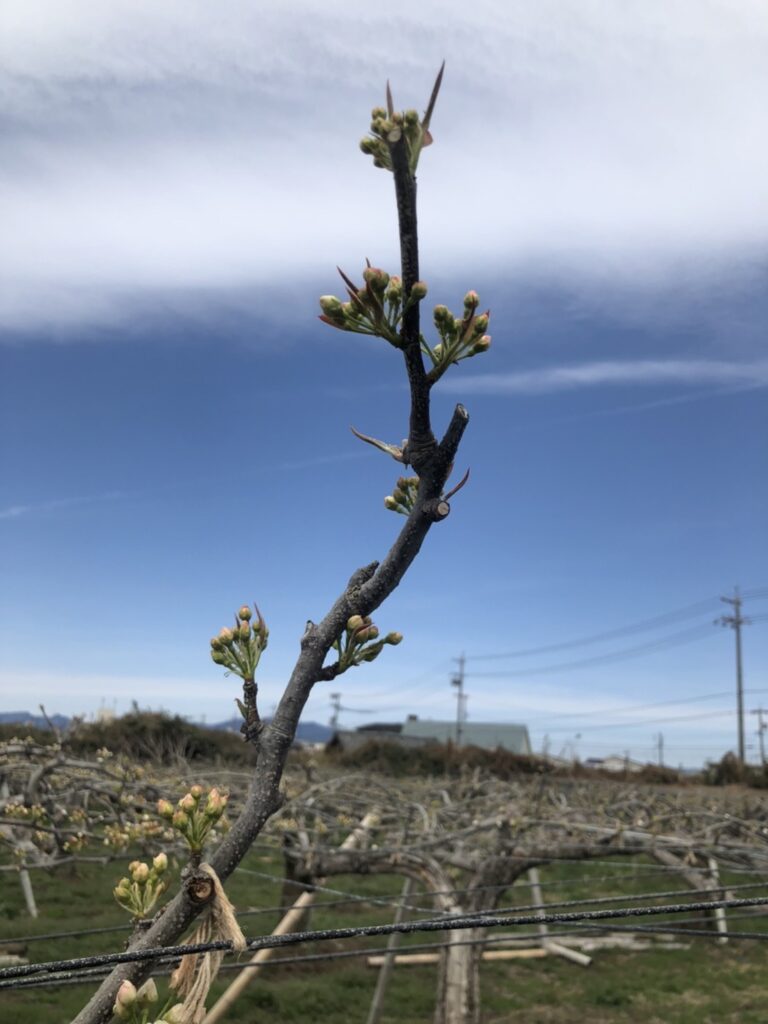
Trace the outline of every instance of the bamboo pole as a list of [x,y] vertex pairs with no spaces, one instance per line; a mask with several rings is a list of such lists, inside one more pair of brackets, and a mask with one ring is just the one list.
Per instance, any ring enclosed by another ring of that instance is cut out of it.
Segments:
[[[251,959],[248,966],[244,968],[205,1016],[202,1024],[215,1024],[222,1019],[250,983],[259,973],[262,965],[272,957],[276,947],[269,947],[258,950]],[[277,936],[290,933],[301,920],[306,910],[314,901],[316,893],[312,891],[306,891],[300,895],[278,924],[271,934]],[[355,830],[345,839],[340,848],[345,851],[354,848],[378,821],[378,812],[372,811],[367,813]],[[323,883],[325,879],[319,879],[319,884]]]
[[[541,945],[544,950],[553,954],[558,955],[587,968],[593,960],[587,955],[550,939],[548,935],[548,924],[542,920],[537,926],[541,939]],[[528,875],[531,886],[531,891],[533,902],[542,906],[541,910],[537,911],[537,916],[544,917],[545,913],[543,906],[544,902],[540,882],[538,868],[532,866],[528,871]]]
[[[717,940],[718,944],[724,944],[728,943],[728,936],[722,933],[727,932],[727,922],[725,909],[717,906],[714,910],[716,929],[720,934]],[[712,857],[708,857],[708,864],[710,877],[715,887],[719,888],[719,872],[717,860]],[[716,895],[720,898],[725,898],[726,893],[722,889]]]
[[[384,997],[395,960],[395,951],[400,940],[400,935],[397,931],[389,935],[387,946],[387,952],[382,959],[379,973],[366,1024],[378,1024],[383,1006]],[[398,924],[403,920],[405,906],[413,888],[413,879],[406,877],[401,894],[401,899],[395,910],[394,923]]]
[[[482,953],[482,961],[499,961],[515,959],[535,959],[544,958],[551,954],[543,946],[534,948],[511,950],[487,950]],[[439,961],[440,953],[401,953],[393,956],[393,963],[398,966],[413,966],[434,964]],[[373,967],[382,967],[387,959],[388,954],[374,955],[367,958],[367,965]]]

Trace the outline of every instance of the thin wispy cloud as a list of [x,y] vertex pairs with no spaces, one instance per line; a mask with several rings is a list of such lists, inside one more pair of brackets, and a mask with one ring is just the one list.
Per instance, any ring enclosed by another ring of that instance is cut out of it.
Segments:
[[423,106],[440,59],[447,57],[447,76],[434,123],[436,146],[423,157],[421,216],[425,260],[437,269],[472,264],[617,280],[665,280],[689,263],[703,273],[764,254],[768,241],[768,149],[762,97],[768,90],[768,35],[760,5],[746,0],[615,5],[608,0],[544,2],[480,0],[471,6],[427,0],[419,6],[399,0],[355,18],[341,0],[276,3],[116,0],[96,7],[85,0],[5,0],[0,45],[0,115],[3,125],[0,213],[4,227],[0,327],[19,330],[115,322],[179,289],[236,291],[361,261],[366,254],[383,263],[397,258],[391,223],[391,184],[354,149],[388,77],[398,104]]
[[543,368],[513,373],[485,374],[464,377],[460,380],[446,380],[442,386],[445,391],[467,394],[542,394],[588,388],[674,384],[691,386],[711,383],[753,386],[768,386],[768,359],[746,363],[733,363],[715,360],[627,360],[623,361],[600,361]]
[[39,502],[24,504],[16,504],[0,509],[0,521],[9,520],[15,520],[32,515],[49,513],[87,505],[116,500],[123,496],[122,492],[116,490],[101,494],[48,500]]

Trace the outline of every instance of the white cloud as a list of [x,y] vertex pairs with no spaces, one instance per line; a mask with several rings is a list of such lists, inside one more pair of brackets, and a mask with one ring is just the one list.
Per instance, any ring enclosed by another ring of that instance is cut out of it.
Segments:
[[768,386],[768,360],[741,363],[712,360],[671,360],[602,361],[560,366],[554,366],[514,373],[479,374],[462,377],[460,381],[446,379],[441,386],[444,390],[478,394],[541,394],[590,387],[618,385],[680,384],[685,385],[716,384],[738,386]]
[[115,0],[98,6],[84,0],[5,0],[0,48],[4,143],[1,209],[5,238],[0,323],[11,328],[102,322],[175,289],[237,289],[372,258],[395,260],[391,185],[354,148],[387,76],[392,79],[398,103],[422,106],[441,57],[449,64],[435,123],[437,145],[424,156],[421,197],[425,263],[438,267],[484,262],[511,275],[523,268],[612,279],[665,278],[683,264],[710,268],[764,252],[768,238],[768,138],[763,129],[768,76],[768,18],[758,0],[611,2],[607,0],[480,0],[472,5],[394,0],[381,10],[313,0],[290,4],[192,0]]

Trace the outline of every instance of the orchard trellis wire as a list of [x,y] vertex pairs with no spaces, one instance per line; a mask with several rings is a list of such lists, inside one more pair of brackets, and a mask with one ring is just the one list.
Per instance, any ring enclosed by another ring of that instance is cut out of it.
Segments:
[[[369,936],[460,930],[466,929],[601,921],[635,917],[644,917],[700,911],[768,906],[768,897],[759,897],[700,901],[651,907],[627,907],[604,910],[532,915],[508,914],[463,915],[407,922],[305,931],[273,936],[262,936],[246,943],[249,952],[310,942],[319,942]],[[60,971],[83,970],[94,967],[151,961],[193,953],[232,950],[231,941],[211,942],[161,947],[8,967],[0,970],[0,987],[9,980]]]

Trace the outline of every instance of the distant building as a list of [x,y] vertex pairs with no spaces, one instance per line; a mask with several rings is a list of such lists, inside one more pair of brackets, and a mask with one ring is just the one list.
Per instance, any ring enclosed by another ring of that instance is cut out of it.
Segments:
[[[347,749],[355,749],[371,741],[392,742],[411,747],[423,746],[430,743],[457,743],[456,721],[420,719],[411,714],[404,723],[374,723],[362,726],[354,731],[338,730],[332,741]],[[489,750],[500,748],[516,754],[528,755],[532,753],[527,727],[519,724],[472,722],[463,722],[461,734],[461,746],[474,746]]]
[[634,773],[641,772],[647,765],[624,756],[616,754],[602,758],[594,757],[585,759],[583,763],[585,767],[597,769],[608,772],[618,773],[627,772]]

